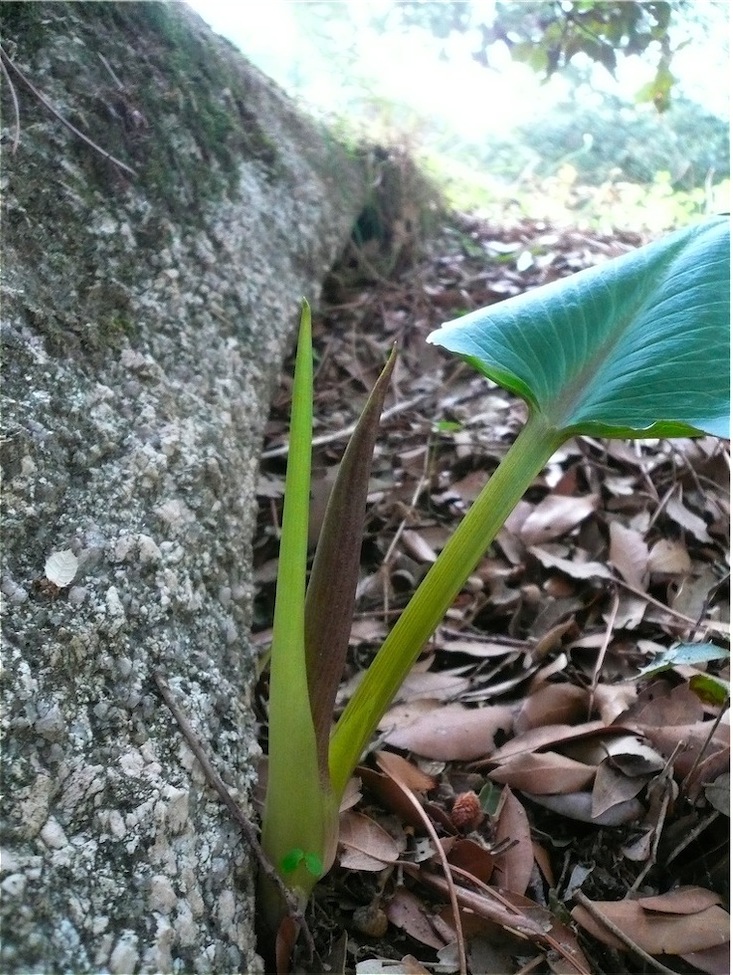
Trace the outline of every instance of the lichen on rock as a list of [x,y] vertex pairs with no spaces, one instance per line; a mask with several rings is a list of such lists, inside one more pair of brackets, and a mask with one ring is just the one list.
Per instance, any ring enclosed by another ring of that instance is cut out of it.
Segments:
[[[255,659],[247,638],[251,607],[250,539],[259,448],[269,397],[295,326],[300,296],[317,299],[325,273],[347,240],[366,193],[361,166],[182,4],[2,4],[3,47],[15,65],[65,118],[138,174],[132,179],[71,133],[17,81],[21,126],[17,153],[6,84],[3,91],[3,406],[4,542],[2,568],[4,672],[3,972],[257,972],[253,936],[252,863],[237,829],[211,790],[156,691],[151,674],[162,668],[238,799],[248,810],[257,753],[250,702]],[[76,562],[72,580],[60,587],[44,575],[47,558],[67,551]]]

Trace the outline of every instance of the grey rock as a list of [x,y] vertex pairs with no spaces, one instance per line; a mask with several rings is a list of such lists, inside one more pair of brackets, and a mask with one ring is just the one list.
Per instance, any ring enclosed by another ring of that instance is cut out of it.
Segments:
[[[271,392],[294,331],[302,294],[317,302],[324,275],[345,243],[367,192],[360,166],[327,132],[300,115],[284,95],[181,4],[3,4],[3,45],[15,65],[66,119],[135,173],[135,178],[64,127],[7,67],[20,105],[19,146],[7,81],[3,84],[3,476],[3,677],[2,970],[9,973],[256,972],[261,969],[253,938],[253,860],[160,699],[151,674],[161,669],[244,809],[249,811],[258,755],[251,696],[256,661],[248,637],[252,596],[250,548],[259,450]],[[72,582],[60,589],[43,580],[47,557],[68,549],[79,562]]]

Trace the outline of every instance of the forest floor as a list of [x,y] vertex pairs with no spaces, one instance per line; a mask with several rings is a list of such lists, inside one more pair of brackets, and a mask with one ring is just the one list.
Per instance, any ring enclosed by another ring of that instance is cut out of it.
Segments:
[[[296,971],[377,973],[468,972],[479,975],[687,972],[729,973],[729,796],[727,696],[709,675],[728,680],[727,660],[699,661],[697,652],[671,649],[682,643],[728,645],[729,470],[725,444],[714,439],[611,441],[582,437],[566,443],[536,480],[463,589],[388,711],[343,819],[337,865],[318,887],[308,915],[320,955],[313,963],[299,958]],[[333,280],[314,322],[316,381],[312,531],[314,541],[347,436],[393,342],[400,350],[374,459],[348,668],[339,700],[342,705],[427,569],[516,436],[526,414],[524,403],[424,340],[442,322],[626,252],[645,242],[634,234],[603,236],[528,222],[497,226],[455,215],[417,261],[388,277],[354,272]],[[268,423],[259,491],[259,529],[255,540],[256,630],[265,645],[271,618],[287,437],[292,363],[287,363]],[[403,795],[405,778],[420,801],[420,812]],[[436,833],[449,869],[435,852]]]

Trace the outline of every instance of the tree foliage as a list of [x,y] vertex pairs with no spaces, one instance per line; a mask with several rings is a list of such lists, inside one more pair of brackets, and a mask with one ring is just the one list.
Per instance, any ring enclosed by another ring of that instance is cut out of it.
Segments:
[[405,24],[425,28],[438,38],[446,41],[454,32],[471,33],[477,39],[473,57],[483,65],[491,65],[491,48],[500,41],[507,47],[513,59],[525,63],[548,78],[558,71],[565,69],[580,55],[602,65],[614,76],[620,58],[638,55],[652,55],[656,62],[654,75],[639,94],[640,100],[652,101],[660,112],[669,108],[671,91],[675,80],[670,67],[674,51],[670,34],[673,17],[690,8],[687,0],[668,2],[636,2],[630,0],[532,0],[528,2],[497,2],[492,16],[484,17],[486,7],[469,3],[441,3],[408,0],[395,5],[392,12]]
[[690,190],[703,185],[707,179],[719,180],[728,174],[730,162],[728,125],[722,120],[702,110],[700,106],[683,98],[675,99],[670,109],[661,117],[653,111],[645,111],[625,104],[618,98],[609,95],[601,106],[585,106],[565,102],[532,123],[519,126],[516,132],[517,140],[540,160],[538,175],[550,175],[563,163],[571,162],[584,184],[600,185],[614,169],[623,180],[638,183],[651,183],[658,172],[668,172],[674,190]]

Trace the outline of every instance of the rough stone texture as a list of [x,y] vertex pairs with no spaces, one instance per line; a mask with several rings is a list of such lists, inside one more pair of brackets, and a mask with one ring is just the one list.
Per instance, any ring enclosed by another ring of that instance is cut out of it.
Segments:
[[[63,116],[138,174],[134,180],[83,142],[44,109],[9,68],[21,109],[18,151],[9,84],[3,80],[4,280],[3,284],[4,402],[3,425],[4,800],[2,897],[4,972],[257,972],[260,964],[253,946],[252,865],[239,832],[211,792],[150,677],[160,667],[246,809],[257,753],[249,695],[255,661],[247,639],[251,594],[250,541],[259,446],[270,392],[295,325],[301,294],[317,299],[323,275],[346,240],[366,193],[357,163],[312,123],[300,117],[286,97],[182,5],[4,3],[2,42],[11,59]],[[58,592],[44,577],[47,556],[68,550],[79,560],[75,578]]]

